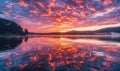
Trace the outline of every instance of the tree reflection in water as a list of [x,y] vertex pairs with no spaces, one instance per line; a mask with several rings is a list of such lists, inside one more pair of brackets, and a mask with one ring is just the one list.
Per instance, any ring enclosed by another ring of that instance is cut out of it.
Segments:
[[11,37],[8,38],[4,37],[0,37],[0,51],[6,50],[13,49],[18,46],[22,43],[23,38],[16,38],[18,37],[14,38],[9,38]]
[[[23,41],[22,44],[11,50],[1,52],[0,55],[0,71],[120,71],[120,47],[119,42],[108,42],[95,39],[78,39],[60,38],[41,37],[30,37],[28,41],[27,42]],[[27,39],[28,38],[24,39],[27,40]]]

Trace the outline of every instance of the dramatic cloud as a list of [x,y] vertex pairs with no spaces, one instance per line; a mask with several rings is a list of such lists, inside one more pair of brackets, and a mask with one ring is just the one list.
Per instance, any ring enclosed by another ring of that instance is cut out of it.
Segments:
[[[68,29],[78,28],[95,26],[104,25],[110,25],[119,24],[120,20],[120,1],[118,0],[1,0],[0,3],[0,17],[1,17],[13,20],[15,21],[25,28],[27,28],[31,31],[38,32],[50,32],[61,31],[65,31]],[[78,29],[76,30],[81,30],[79,29]],[[97,30],[97,27],[96,28]]]

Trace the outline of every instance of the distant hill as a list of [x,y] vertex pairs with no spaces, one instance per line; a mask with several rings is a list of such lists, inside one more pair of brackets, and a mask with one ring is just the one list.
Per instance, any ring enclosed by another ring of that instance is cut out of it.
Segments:
[[35,35],[100,35],[104,34],[102,35],[107,34],[111,34],[111,32],[120,33],[120,27],[108,27],[110,28],[105,28],[94,31],[78,31],[74,30],[66,32],[60,33],[62,32],[58,32],[44,33],[37,33],[31,32],[28,34]]
[[120,27],[108,27],[110,28],[105,28],[95,31],[98,32],[113,32],[120,33]]
[[21,35],[25,34],[22,27],[16,23],[12,21],[0,18],[0,34],[14,34]]
[[94,31],[73,31],[75,30],[66,32],[63,34],[68,34],[81,35],[81,34],[86,35],[92,35],[101,34],[108,33],[106,34],[111,34],[111,32],[120,33],[120,27],[108,27],[110,28],[105,28]]

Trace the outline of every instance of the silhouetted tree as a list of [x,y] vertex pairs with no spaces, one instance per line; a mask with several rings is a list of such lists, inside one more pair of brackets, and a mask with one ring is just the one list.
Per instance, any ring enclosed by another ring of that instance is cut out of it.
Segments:
[[23,30],[21,26],[12,21],[0,18],[0,34],[14,34],[23,35],[24,34]]
[[25,29],[24,32],[25,36],[26,35],[29,33],[27,29]]

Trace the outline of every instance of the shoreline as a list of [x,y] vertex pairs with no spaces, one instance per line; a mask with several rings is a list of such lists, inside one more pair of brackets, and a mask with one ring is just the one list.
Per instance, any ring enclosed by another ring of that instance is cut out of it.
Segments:
[[29,35],[1,35],[0,33],[0,37],[78,37],[82,38],[83,36],[83,38],[87,37],[88,38],[92,38],[90,37],[94,38],[107,37],[115,38],[116,37],[120,37],[120,35],[33,35],[27,34]]

